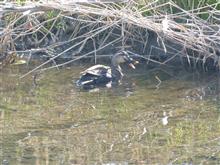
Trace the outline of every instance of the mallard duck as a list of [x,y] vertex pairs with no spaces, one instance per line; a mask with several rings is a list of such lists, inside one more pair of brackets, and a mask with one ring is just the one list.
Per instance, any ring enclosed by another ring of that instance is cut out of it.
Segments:
[[111,64],[111,68],[110,66],[100,65],[95,65],[89,68],[82,72],[81,73],[81,77],[76,81],[76,85],[81,88],[89,90],[90,89],[92,89],[100,87],[111,87],[113,83],[114,84],[119,84],[123,76],[122,70],[120,66],[121,63],[127,63],[131,68],[135,69],[135,66],[133,66],[139,62],[132,59],[126,51],[122,51],[117,53],[112,57]]

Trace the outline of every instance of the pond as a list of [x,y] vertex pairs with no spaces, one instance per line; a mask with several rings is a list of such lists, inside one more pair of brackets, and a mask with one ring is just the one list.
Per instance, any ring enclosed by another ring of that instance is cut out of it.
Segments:
[[38,165],[63,164],[67,165],[78,164],[126,165],[131,164],[182,164],[186,165],[207,164],[220,164],[220,110],[218,80],[219,73],[215,75],[192,73],[181,70],[148,69],[141,66],[134,71],[128,71],[122,85],[109,89],[101,89],[96,92],[88,92],[77,89],[72,80],[76,80],[80,72],[89,66],[82,65],[63,68],[59,70],[50,70],[37,75],[35,84],[31,75],[19,80],[20,76],[27,72],[27,66],[15,66],[1,70],[0,75],[0,103],[1,151],[0,158],[3,165],[34,164]]

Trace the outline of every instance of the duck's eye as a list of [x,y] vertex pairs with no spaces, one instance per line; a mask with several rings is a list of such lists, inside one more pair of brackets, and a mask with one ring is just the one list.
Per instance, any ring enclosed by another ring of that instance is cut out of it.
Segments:
[[126,59],[128,61],[133,61],[133,58],[132,58],[128,56]]
[[130,58],[126,56],[123,58],[127,61],[131,60],[130,59]]
[[129,60],[130,58],[127,54],[126,56],[125,54],[124,59]]

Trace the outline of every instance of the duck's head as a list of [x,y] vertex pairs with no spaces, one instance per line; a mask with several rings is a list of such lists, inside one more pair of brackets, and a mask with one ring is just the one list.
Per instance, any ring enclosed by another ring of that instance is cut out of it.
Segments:
[[112,65],[116,67],[120,65],[121,63],[125,63],[129,65],[131,68],[135,69],[135,64],[138,64],[139,62],[135,60],[125,51],[120,51],[122,52],[119,52],[112,57]]

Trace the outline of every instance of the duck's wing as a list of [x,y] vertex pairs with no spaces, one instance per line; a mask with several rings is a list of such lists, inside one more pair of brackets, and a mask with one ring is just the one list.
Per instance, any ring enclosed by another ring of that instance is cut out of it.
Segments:
[[97,86],[105,84],[111,81],[112,78],[111,69],[110,67],[103,65],[96,65],[86,69],[83,73],[82,71],[80,79],[76,81],[77,86],[81,86],[91,88],[95,86]]
[[90,73],[86,73],[82,75],[79,80],[76,81],[77,86],[80,86],[93,83],[94,81],[98,79],[98,76],[89,74]]
[[88,74],[98,76],[102,76],[104,75],[108,77],[111,76],[111,68],[109,66],[101,65],[95,65],[87,69],[81,73],[83,75]]

